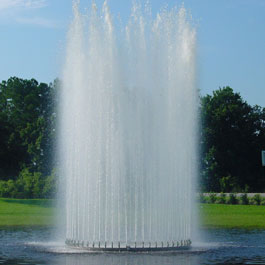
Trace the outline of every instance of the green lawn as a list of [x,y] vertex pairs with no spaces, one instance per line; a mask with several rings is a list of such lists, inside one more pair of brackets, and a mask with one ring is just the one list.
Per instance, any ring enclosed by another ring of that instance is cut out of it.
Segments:
[[54,224],[54,214],[55,210],[54,209],[52,200],[31,199],[8,199],[0,198],[0,226],[49,226]]
[[265,229],[265,206],[247,205],[236,205],[214,204],[199,204],[199,213],[201,220],[201,226],[207,228],[234,228],[255,229],[253,228]]
[[[201,226],[204,228],[242,228],[251,229],[258,228],[265,229],[265,206],[245,205],[235,205],[213,204],[198,204],[201,221]],[[50,226],[55,224],[55,211],[54,202],[51,200],[44,200],[36,199],[32,200],[24,199],[8,199],[0,198],[0,226]]]

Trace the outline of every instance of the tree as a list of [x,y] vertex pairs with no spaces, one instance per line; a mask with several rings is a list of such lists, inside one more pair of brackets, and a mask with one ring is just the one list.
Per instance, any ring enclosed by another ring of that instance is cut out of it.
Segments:
[[7,81],[3,81],[0,85],[0,169],[0,179],[16,179],[22,169],[27,168],[32,172],[41,172],[48,175],[51,173],[52,165],[50,162],[51,149],[53,145],[55,126],[54,97],[55,91],[58,86],[57,80],[52,84],[48,85],[43,83],[39,83],[34,79],[28,80],[20,79],[16,77],[12,77]]
[[260,152],[265,146],[265,109],[258,106],[251,107],[241,97],[239,93],[234,93],[231,87],[225,87],[213,92],[213,96],[209,95],[202,98],[201,102],[202,122],[202,179],[204,190],[219,192],[220,191],[226,192],[247,190],[254,191],[263,191],[265,188],[265,181],[262,172],[260,157]]

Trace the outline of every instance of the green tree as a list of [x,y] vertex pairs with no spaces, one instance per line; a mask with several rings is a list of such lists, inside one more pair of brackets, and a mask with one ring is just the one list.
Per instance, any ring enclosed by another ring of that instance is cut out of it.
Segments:
[[258,106],[252,107],[243,100],[239,93],[234,93],[231,87],[225,87],[213,92],[213,95],[208,95],[202,98],[201,102],[202,122],[202,177],[203,187],[205,190],[219,192],[241,191],[247,189],[251,191],[260,191],[265,189],[265,183],[261,168],[260,153],[265,146],[265,109]]
[[58,86],[58,80],[49,85],[42,83],[39,84],[35,79],[27,80],[13,77],[5,81],[0,84],[0,166],[0,179],[16,179],[22,169],[27,168],[32,172],[40,172],[47,176],[51,173],[52,165],[50,158],[55,134],[55,120],[56,116],[54,110],[54,103],[55,93]]

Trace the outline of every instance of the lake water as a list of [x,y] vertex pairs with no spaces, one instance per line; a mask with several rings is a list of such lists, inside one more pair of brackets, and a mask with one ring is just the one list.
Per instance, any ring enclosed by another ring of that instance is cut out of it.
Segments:
[[36,264],[81,265],[85,264],[94,265],[162,265],[179,264],[183,265],[212,264],[265,264],[265,230],[249,230],[227,229],[214,229],[202,231],[204,242],[193,242],[194,246],[190,251],[170,253],[154,253],[150,254],[146,253],[129,254],[125,253],[98,254],[84,253],[65,247],[63,243],[52,241],[51,238],[56,234],[54,229],[40,228],[24,228],[10,229],[2,228],[0,231],[0,264],[10,264],[14,265],[21,264]]

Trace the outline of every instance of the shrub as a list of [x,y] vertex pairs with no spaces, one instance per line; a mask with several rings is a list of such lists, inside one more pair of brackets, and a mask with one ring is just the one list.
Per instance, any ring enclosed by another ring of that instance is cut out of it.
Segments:
[[255,201],[253,197],[250,197],[249,200],[249,204],[252,205],[256,205]]
[[209,202],[211,203],[215,203],[217,201],[217,197],[215,193],[211,193],[209,197]]
[[248,205],[249,203],[249,199],[246,193],[245,193],[241,195],[240,198],[240,203],[243,205]]
[[44,184],[44,180],[43,182],[42,177],[41,175],[43,175],[39,172],[34,172],[33,177],[33,188],[32,192],[33,194],[33,198],[42,198],[42,192]]
[[23,180],[22,178],[18,178],[16,181],[17,193],[15,197],[15,198],[22,199],[26,198],[24,191],[24,185]]
[[15,198],[17,196],[18,190],[16,183],[14,180],[8,180],[6,181],[0,181],[0,197],[6,197],[6,198],[10,197]]
[[208,196],[204,196],[205,200],[205,203],[212,203],[210,201],[210,197]]
[[262,198],[261,201],[261,205],[265,205],[265,198]]
[[221,193],[217,200],[217,203],[224,204],[226,203],[226,194],[225,193]]
[[40,172],[36,172],[32,173],[29,171],[30,170],[26,168],[21,171],[18,181],[17,179],[17,182],[20,187],[19,196],[22,197],[31,199],[32,198],[41,198],[42,195],[42,191],[44,183],[42,179],[41,174]]
[[55,196],[57,184],[57,177],[54,170],[53,170],[52,174],[44,179],[41,173],[37,172],[31,173],[29,169],[27,167],[21,171],[19,176],[17,180],[13,180],[1,181],[0,179],[0,197],[13,198],[23,199],[28,198],[26,199],[39,198],[52,198]]
[[230,193],[228,199],[227,200],[227,204],[237,204],[238,202],[238,200],[235,194],[234,193]]
[[6,184],[7,185],[7,189],[8,197],[10,197],[15,198],[17,194],[18,190],[16,184],[14,180],[8,180]]
[[232,175],[226,175],[228,176],[221,177],[219,181],[221,192],[230,192],[236,189],[237,189],[237,185],[236,185],[237,183],[235,177],[230,176]]
[[253,197],[254,204],[256,205],[260,205],[261,203],[261,198],[260,194],[255,194]]
[[[55,173],[55,170],[53,170],[51,175],[47,177],[46,178],[45,180],[42,194],[44,198],[54,198],[56,193],[57,187],[57,179],[58,179]],[[199,197],[199,201],[201,198],[202,197]],[[203,196],[201,193],[200,196]]]
[[24,198],[33,198],[33,178],[32,173],[28,170],[30,169],[25,168],[20,172],[19,181],[23,188],[23,194]]
[[7,197],[9,196],[7,184],[7,181],[0,181],[0,197]]

